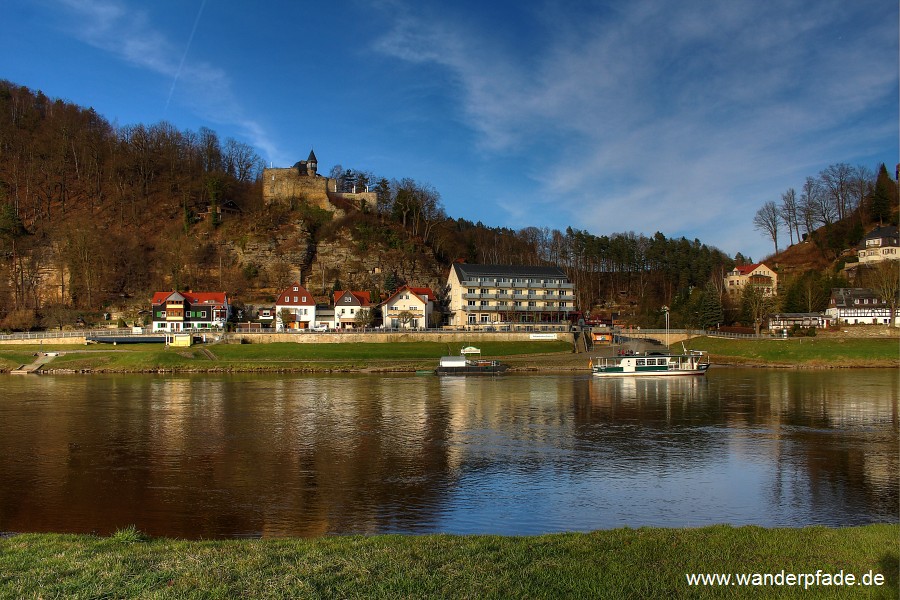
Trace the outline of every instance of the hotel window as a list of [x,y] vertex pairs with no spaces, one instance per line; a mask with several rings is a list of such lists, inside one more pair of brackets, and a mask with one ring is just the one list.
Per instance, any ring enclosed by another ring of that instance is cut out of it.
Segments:
[[481,306],[488,306],[489,304],[490,303],[486,300],[482,300],[480,303]]
[[475,301],[473,300],[469,300],[467,303],[468,306],[475,306]]
[[473,294],[475,293],[475,289],[473,288],[468,288],[467,291],[468,294]]

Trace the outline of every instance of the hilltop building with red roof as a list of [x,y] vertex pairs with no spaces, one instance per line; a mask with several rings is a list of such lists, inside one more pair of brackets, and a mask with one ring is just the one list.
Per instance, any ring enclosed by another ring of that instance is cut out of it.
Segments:
[[748,265],[738,265],[725,276],[725,288],[731,298],[739,299],[747,285],[754,285],[761,289],[764,296],[773,296],[777,294],[777,273],[762,263],[757,263]]
[[190,330],[224,329],[225,324],[231,313],[231,309],[226,292],[194,292],[190,291],[182,292],[173,291],[169,292],[156,292],[151,300],[152,310],[152,331],[176,332]]

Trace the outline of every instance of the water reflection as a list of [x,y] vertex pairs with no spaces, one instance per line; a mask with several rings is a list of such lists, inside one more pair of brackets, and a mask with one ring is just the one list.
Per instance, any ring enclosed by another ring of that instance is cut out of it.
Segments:
[[713,369],[706,378],[599,379],[586,376],[513,376],[497,378],[447,378],[404,376],[119,376],[7,378],[0,404],[0,531],[109,531],[132,524],[152,534],[185,537],[320,535],[340,533],[433,532],[522,534],[644,525],[701,525],[721,522],[764,525],[849,524],[898,520],[898,379],[893,371],[800,372],[753,369]]

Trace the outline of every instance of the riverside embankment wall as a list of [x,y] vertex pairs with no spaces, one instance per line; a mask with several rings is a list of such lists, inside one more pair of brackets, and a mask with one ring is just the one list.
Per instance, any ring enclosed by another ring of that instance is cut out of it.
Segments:
[[420,332],[360,333],[246,333],[227,333],[227,343],[380,343],[413,342],[463,343],[476,345],[486,341],[564,341],[574,345],[573,333],[565,332],[546,333],[492,332],[487,333],[473,332]]
[[[427,332],[351,333],[339,332],[319,333],[313,332],[291,333],[253,333],[238,332],[214,335],[223,337],[222,342],[230,343],[366,343],[425,342],[477,344],[486,341],[564,341],[574,345],[573,334],[568,332],[538,333],[516,332]],[[0,340],[0,344],[23,345],[83,345],[87,342],[84,336],[72,336],[70,337],[59,337],[8,339]]]

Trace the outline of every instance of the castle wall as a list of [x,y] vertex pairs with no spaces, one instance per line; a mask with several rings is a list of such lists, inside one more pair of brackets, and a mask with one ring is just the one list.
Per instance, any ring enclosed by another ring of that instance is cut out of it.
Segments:
[[346,208],[348,203],[353,207],[359,209],[363,200],[371,209],[375,206],[377,198],[374,192],[343,193],[334,192],[336,183],[333,179],[316,175],[312,177],[299,174],[296,168],[266,168],[263,172],[263,199],[265,204],[293,199],[302,199],[317,207],[333,212]]
[[[263,170],[263,199],[265,204],[292,199],[301,199],[326,210],[331,210],[327,192],[330,180],[329,178],[318,176],[312,177],[299,174],[295,168],[268,168]],[[333,187],[333,182],[329,185]]]

